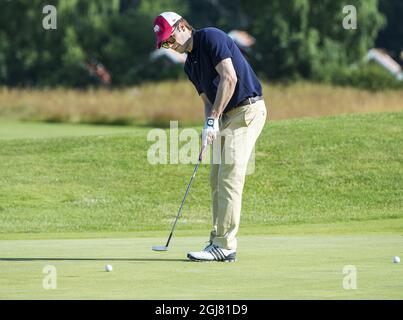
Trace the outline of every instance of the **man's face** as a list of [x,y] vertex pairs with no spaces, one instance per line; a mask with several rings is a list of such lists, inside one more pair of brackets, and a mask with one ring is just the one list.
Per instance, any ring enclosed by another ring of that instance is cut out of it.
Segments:
[[170,37],[167,41],[163,42],[162,46],[167,49],[169,48],[177,52],[182,54],[182,53],[186,52],[189,47],[190,40],[191,36],[191,31],[187,29],[184,25],[180,24],[173,30],[173,32]]

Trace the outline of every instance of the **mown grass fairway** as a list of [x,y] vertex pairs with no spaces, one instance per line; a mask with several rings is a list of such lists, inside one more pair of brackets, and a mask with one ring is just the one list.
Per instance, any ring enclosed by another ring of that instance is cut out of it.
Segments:
[[[403,299],[403,264],[392,264],[392,256],[403,256],[403,113],[384,113],[269,122],[262,133],[256,149],[256,172],[247,178],[244,194],[237,263],[194,263],[186,261],[186,251],[201,249],[207,238],[210,226],[209,164],[201,165],[188,197],[170,251],[163,253],[151,252],[151,245],[164,245],[193,169],[193,164],[150,165],[147,161],[147,151],[154,142],[147,141],[148,127],[100,127],[30,123],[0,122],[0,299],[83,299],[87,298],[154,299],[306,299]],[[357,290],[343,290],[343,269],[348,264],[357,268]],[[46,290],[41,286],[45,275],[42,271],[47,264],[57,268],[57,290]],[[105,264],[112,264],[115,270],[110,273],[104,271]]]
[[35,139],[48,138],[72,136],[103,135],[124,133],[128,133],[132,131],[132,129],[128,127],[98,126],[91,125],[63,124],[32,122],[26,122],[8,121],[0,119],[0,140],[19,139]]

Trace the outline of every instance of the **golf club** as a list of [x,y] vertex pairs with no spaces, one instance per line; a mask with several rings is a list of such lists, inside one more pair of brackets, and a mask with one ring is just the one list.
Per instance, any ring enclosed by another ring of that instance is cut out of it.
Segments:
[[196,174],[198,168],[202,160],[203,155],[205,148],[203,145],[198,158],[198,161],[195,167],[189,183],[187,187],[186,191],[175,220],[172,229],[165,246],[154,246],[153,245],[152,250],[157,251],[167,251],[171,239],[175,228],[183,206],[191,185]]

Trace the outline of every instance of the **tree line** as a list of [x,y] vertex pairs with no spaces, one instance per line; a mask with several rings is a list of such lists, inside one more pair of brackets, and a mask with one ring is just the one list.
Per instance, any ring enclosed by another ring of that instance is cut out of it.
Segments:
[[[164,79],[183,77],[182,67],[167,64],[163,61],[150,61],[150,54],[155,48],[155,38],[152,23],[155,16],[162,11],[175,11],[182,15],[196,28],[215,26],[227,32],[234,29],[247,30],[257,41],[247,57],[259,75],[266,79],[282,80],[307,79],[331,82],[339,77],[341,71],[362,60],[367,51],[377,43],[388,48],[396,56],[402,49],[403,29],[398,25],[403,8],[399,0],[223,0],[191,0],[187,1],[171,0],[58,0],[51,1],[35,0],[0,0],[0,85],[17,86],[50,86],[83,87],[97,83],[98,79],[91,70],[91,65],[101,65],[111,74],[113,86],[123,86]],[[44,30],[43,19],[47,16],[43,12],[43,6],[51,4],[57,9],[57,29]],[[347,29],[342,26],[347,14],[343,9],[346,5],[354,5],[357,15],[357,29]]]

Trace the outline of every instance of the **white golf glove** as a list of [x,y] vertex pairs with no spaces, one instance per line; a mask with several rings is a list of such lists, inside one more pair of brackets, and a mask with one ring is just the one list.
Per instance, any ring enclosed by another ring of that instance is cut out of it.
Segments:
[[204,147],[208,144],[212,144],[214,139],[216,139],[217,136],[219,132],[219,129],[218,118],[208,117],[206,120],[202,133],[202,144]]

